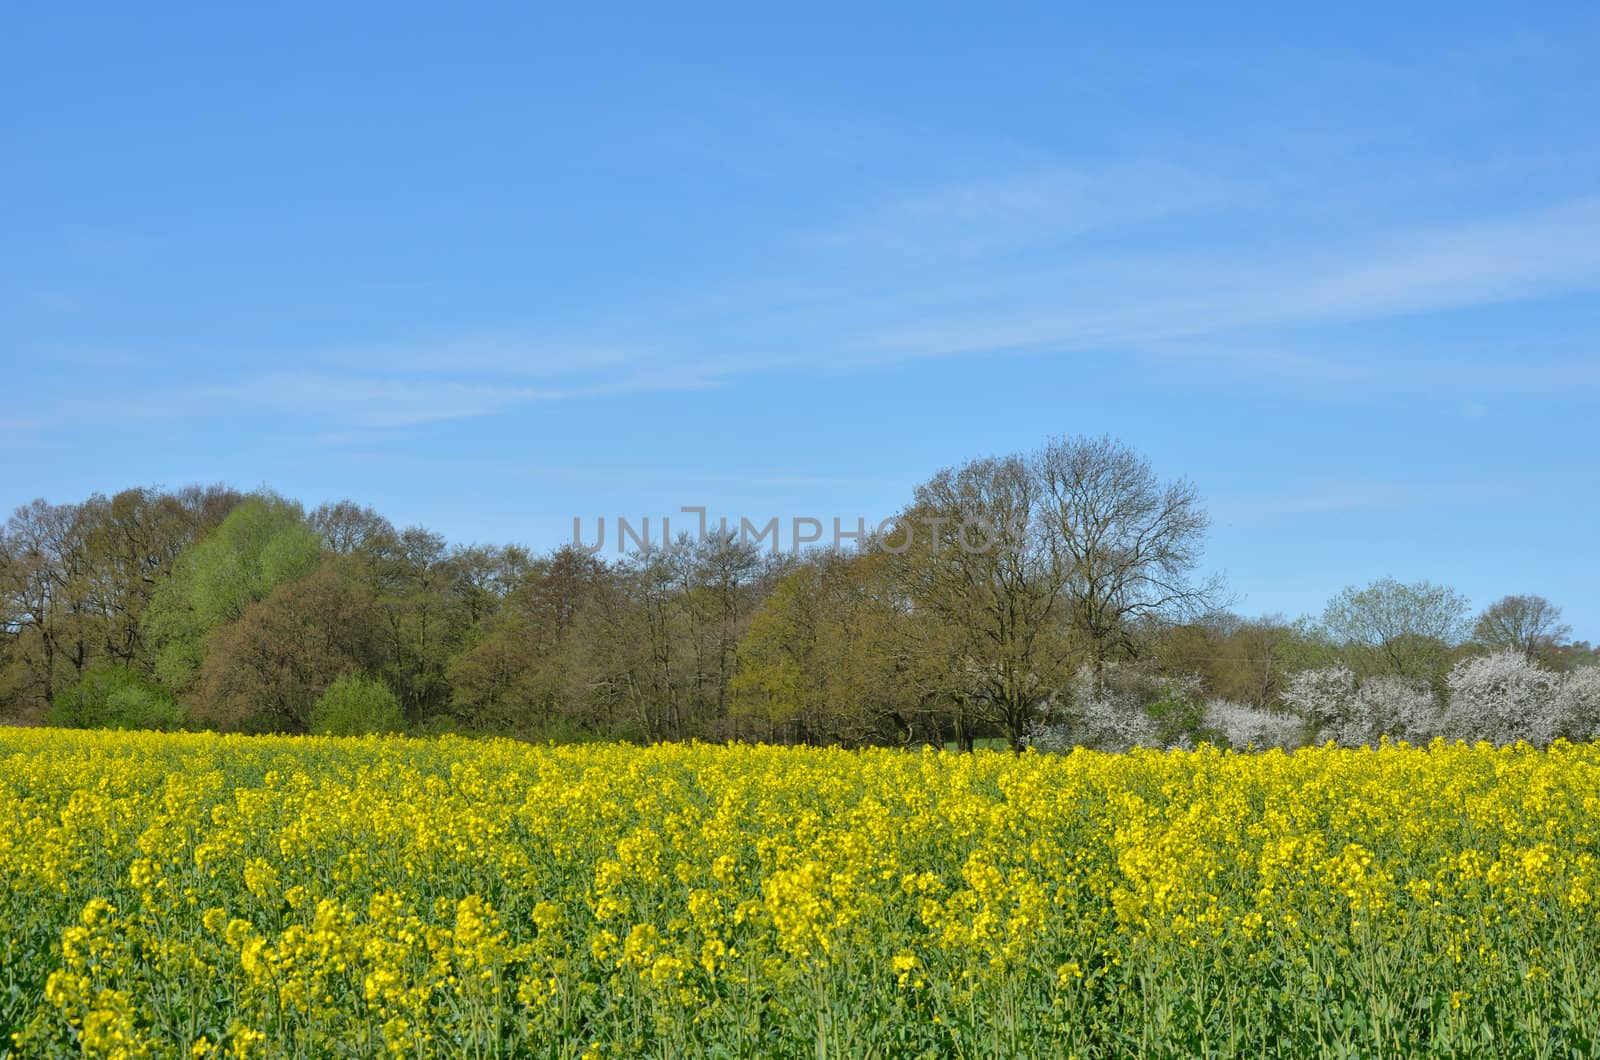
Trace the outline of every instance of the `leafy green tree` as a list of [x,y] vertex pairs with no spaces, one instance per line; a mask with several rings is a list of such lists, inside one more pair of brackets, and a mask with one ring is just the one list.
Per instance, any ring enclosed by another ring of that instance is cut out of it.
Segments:
[[[457,719],[475,728],[543,735],[555,728],[584,728],[590,721],[573,672],[573,653],[569,651],[572,627],[581,609],[609,573],[604,562],[569,546],[526,566],[517,585],[482,622],[473,638],[452,656],[447,673],[453,693],[451,708]],[[457,557],[456,599],[467,603],[493,596],[492,581],[483,576],[496,566],[472,555],[483,550],[463,550]],[[475,603],[476,610],[488,611],[487,603]]]
[[1588,641],[1576,640],[1567,644],[1559,645],[1552,651],[1550,661],[1552,668],[1564,671],[1571,671],[1584,667],[1600,667],[1600,646],[1592,645]]
[[606,567],[605,576],[595,580],[585,593],[583,606],[574,612],[571,632],[566,640],[573,694],[583,700],[585,713],[598,730],[616,732],[632,739],[655,740],[681,732],[681,704],[684,693],[682,657],[683,626],[681,601],[675,593],[677,554],[658,549]]
[[[1273,658],[1286,674],[1291,675],[1306,670],[1339,666],[1345,654],[1341,645],[1317,617],[1302,615],[1288,625],[1286,635],[1273,647]],[[1278,690],[1280,704],[1285,686]]]
[[806,565],[780,581],[753,619],[739,647],[740,664],[729,686],[735,716],[762,720],[774,727],[794,726],[803,731],[819,729],[826,700],[818,659],[821,602],[818,597],[820,576],[816,566]]
[[853,744],[914,739],[919,728],[932,739],[939,735],[926,724],[909,614],[903,599],[898,596],[886,554],[871,551],[857,554],[821,555],[782,578],[755,614],[738,646],[738,666],[728,688],[734,715],[754,724],[761,738]]
[[344,573],[344,564],[331,561],[305,577],[278,587],[265,599],[252,604],[237,621],[214,630],[207,639],[205,658],[193,693],[193,710],[199,719],[218,728],[244,731],[303,732],[309,729],[311,709],[318,696],[340,676],[353,670],[375,670],[382,652],[382,618],[364,585]]
[[1168,682],[1155,700],[1145,705],[1145,710],[1153,723],[1158,747],[1193,746],[1202,742],[1219,743],[1222,739],[1221,733],[1208,726],[1203,704],[1191,696],[1176,682]]
[[316,733],[343,736],[398,732],[405,729],[405,719],[398,697],[382,679],[357,672],[353,672],[337,678],[317,699],[311,711],[311,730]]
[[155,652],[154,671],[166,685],[180,692],[190,689],[203,662],[205,634],[240,618],[250,605],[267,597],[275,587],[296,579],[317,568],[321,552],[319,538],[306,522],[300,505],[263,491],[240,501],[218,527],[178,558],[170,578],[156,590],[145,613],[144,636]]
[[77,728],[155,729],[169,730],[181,727],[185,721],[184,713],[168,692],[124,664],[104,662],[91,667],[73,684],[57,695],[45,718],[49,724]]
[[1321,623],[1346,652],[1358,675],[1390,674],[1414,680],[1437,681],[1449,667],[1449,652],[1467,636],[1468,600],[1448,587],[1422,581],[1406,584],[1384,577],[1365,587],[1347,587],[1327,605]]

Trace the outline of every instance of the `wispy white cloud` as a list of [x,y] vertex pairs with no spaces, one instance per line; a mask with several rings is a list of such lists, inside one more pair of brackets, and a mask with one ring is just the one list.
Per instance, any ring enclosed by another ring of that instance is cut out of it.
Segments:
[[1600,287],[1600,198],[1586,197],[1559,203],[1541,210],[1398,236],[1372,251],[1280,292],[1283,298],[1267,309],[1263,322],[1360,319],[1544,297]]
[[268,413],[282,421],[315,426],[315,438],[330,446],[400,437],[403,430],[442,422],[491,416],[534,403],[601,398],[623,394],[690,391],[717,385],[724,377],[715,365],[678,365],[667,363],[639,366],[623,374],[589,372],[586,376],[530,385],[524,377],[473,373],[466,379],[392,369],[387,372],[281,371],[179,387],[136,396],[79,395],[38,405],[23,415],[0,422],[0,433],[24,433],[57,428],[63,423],[90,422],[100,425],[183,421],[230,415],[246,408]]
[[195,388],[192,398],[228,406],[253,406],[283,415],[308,416],[325,423],[382,429],[413,426],[439,421],[494,414],[542,395],[538,388],[526,386],[498,386],[413,378],[373,377],[304,373],[279,373]]
[[[899,479],[814,474],[780,468],[763,469],[759,472],[732,472],[718,469],[685,467],[678,464],[652,466],[648,464],[610,465],[554,464],[487,458],[459,459],[397,455],[381,449],[351,454],[348,459],[362,463],[400,466],[422,472],[495,478],[523,478],[552,481],[587,482],[598,480],[639,484],[669,484],[676,488],[691,484],[711,488],[731,486],[767,488],[801,487],[832,490],[865,488],[900,489],[906,484]],[[609,517],[666,514],[678,519],[680,512],[654,513],[641,511],[592,513]],[[714,521],[720,513],[713,511],[708,516]]]
[[1101,167],[1053,166],[949,184],[906,194],[810,237],[817,246],[857,253],[951,257],[963,259],[1066,240],[1090,233],[1116,230],[1238,200],[1240,188],[1227,179],[1161,160],[1145,160]]
[[1431,508],[1455,504],[1480,503],[1487,499],[1512,495],[1516,491],[1505,483],[1464,482],[1401,482],[1370,480],[1325,480],[1295,485],[1286,489],[1248,493],[1222,494],[1210,500],[1209,508],[1216,523],[1252,523],[1299,516],[1348,512]]
[[568,341],[513,332],[449,336],[431,340],[348,345],[324,351],[321,360],[354,370],[371,370],[384,367],[410,373],[438,373],[532,379],[555,379],[625,373],[658,357],[660,352],[645,345],[609,344],[578,340]]
[[1291,325],[1364,321],[1415,313],[1465,308],[1600,289],[1600,199],[1582,198],[1534,212],[1385,237],[1333,253],[1312,249],[1296,254],[1281,251],[1177,259],[1159,254],[1147,258],[1148,285],[1124,287],[1099,304],[1086,304],[1070,289],[1059,290],[1054,310],[1047,293],[1035,290],[1007,307],[983,313],[922,320],[865,336],[867,348],[900,357],[943,356],[999,351],[1120,347],[1134,351],[1176,341],[1211,338],[1231,332]]
[[511,377],[467,382],[433,376],[405,374],[371,375],[316,373],[280,373],[244,378],[227,383],[194,388],[188,393],[191,401],[262,408],[283,415],[312,417],[326,424],[351,428],[384,430],[493,415],[530,403],[595,398],[624,394],[700,389],[717,383],[718,376],[703,367],[666,365],[661,367],[644,366],[622,374],[587,373],[583,378],[531,385]]
[[[1466,408],[1496,396],[1592,393],[1600,388],[1600,363],[1584,349],[1543,349],[1536,335],[1511,354],[1458,339],[1405,350],[1344,347],[1317,329],[1600,290],[1600,196],[1573,196],[1533,208],[1402,230],[1376,225],[1284,235],[1272,228],[1283,203],[1257,209],[1261,187],[1233,179],[1224,165],[1190,166],[1155,160],[1093,166],[1038,166],[901,193],[795,242],[792,255],[728,282],[553,334],[527,328],[296,351],[273,357],[282,368],[132,396],[86,393],[48,403],[4,424],[14,432],[88,416],[105,422],[194,418],[241,407],[319,420],[328,445],[439,422],[493,416],[534,403],[704,389],[762,373],[831,373],[926,359],[1002,354],[1132,356],[1203,367],[1216,376],[1374,393],[1413,392],[1424,383]],[[1216,235],[1221,218],[1248,217],[1237,233]]]

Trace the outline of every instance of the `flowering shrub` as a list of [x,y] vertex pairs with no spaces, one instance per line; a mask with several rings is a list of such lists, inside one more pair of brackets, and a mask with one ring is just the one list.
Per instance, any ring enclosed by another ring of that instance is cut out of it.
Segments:
[[1384,735],[1397,740],[1426,741],[1437,730],[1437,709],[1432,691],[1424,684],[1386,675],[1358,682],[1353,672],[1343,666],[1301,671],[1291,676],[1284,694],[1285,703],[1308,721],[1318,743],[1330,740],[1349,746],[1377,743]]
[[1555,712],[1567,736],[1579,740],[1592,740],[1600,737],[1600,666],[1590,666],[1575,670],[1565,675],[1555,693]]
[[1536,666],[1519,652],[1507,651],[1464,660],[1456,665],[1446,677],[1450,697],[1442,731],[1448,737],[1507,744],[1521,739],[1537,744],[1547,743],[1562,731],[1562,720],[1557,713],[1557,690],[1561,683],[1558,676]]
[[1292,749],[1305,743],[1305,722],[1297,716],[1267,711],[1219,698],[1214,698],[1206,702],[1204,709],[1204,725],[1214,731],[1232,748],[1241,749],[1252,747],[1259,749],[1277,748]]
[[1303,717],[1314,733],[1325,739],[1339,739],[1331,734],[1351,727],[1354,713],[1352,705],[1356,688],[1354,672],[1343,666],[1300,670],[1291,676],[1283,693],[1283,700],[1288,707]]
[[1136,746],[1155,746],[1158,741],[1158,725],[1144,710],[1144,703],[1159,694],[1158,688],[1134,681],[1109,665],[1098,680],[1092,668],[1083,667],[1075,673],[1063,692],[1060,708],[1042,713],[1027,742],[1038,751],[1063,752],[1081,746],[1110,751],[1124,751]]

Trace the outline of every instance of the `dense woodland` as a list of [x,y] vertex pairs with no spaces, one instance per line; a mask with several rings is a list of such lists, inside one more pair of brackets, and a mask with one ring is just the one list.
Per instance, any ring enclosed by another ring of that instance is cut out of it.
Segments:
[[1139,455],[1111,439],[1060,438],[1032,452],[979,460],[939,472],[915,490],[890,532],[852,548],[788,556],[729,530],[615,557],[571,545],[540,555],[517,546],[452,545],[423,527],[403,528],[349,500],[312,509],[268,492],[245,494],[223,486],[131,490],[59,505],[38,500],[15,511],[0,534],[0,716],[15,724],[221,729],[252,732],[460,731],[548,739],[713,740],[973,746],[980,739],[1039,746],[1223,743],[1260,745],[1438,735],[1589,739],[1600,721],[1596,651],[1570,639],[1556,607],[1537,596],[1509,596],[1474,616],[1463,597],[1437,584],[1382,581],[1340,592],[1319,616],[1247,618],[1231,613],[1225,585],[1198,577],[1207,516],[1191,484],[1161,481]]

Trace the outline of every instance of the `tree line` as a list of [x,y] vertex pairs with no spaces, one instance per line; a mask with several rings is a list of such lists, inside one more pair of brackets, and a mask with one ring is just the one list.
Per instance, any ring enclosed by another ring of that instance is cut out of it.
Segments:
[[[938,472],[916,488],[888,530],[849,549],[783,555],[719,528],[611,559],[576,544],[537,554],[518,546],[452,545],[424,527],[398,528],[371,509],[346,500],[312,509],[267,491],[244,494],[224,486],[128,490],[75,503],[23,505],[0,530],[0,713],[13,723],[287,732],[458,731],[560,739],[751,739],[780,742],[1084,745],[1299,742],[1400,732],[1402,714],[1372,704],[1410,702],[1413,735],[1439,732],[1466,664],[1512,655],[1577,719],[1597,653],[1571,637],[1555,606],[1535,595],[1505,597],[1474,617],[1465,598],[1443,586],[1385,580],[1340,592],[1319,616],[1244,618],[1232,612],[1225,585],[1199,574],[1207,516],[1192,483],[1161,480],[1137,452],[1109,438],[1068,437],[1027,452],[974,460]],[[1525,734],[1481,702],[1473,716],[1493,735]],[[1526,735],[1580,735],[1581,721],[1550,722],[1550,708]],[[1536,712],[1523,681],[1514,711]]]

